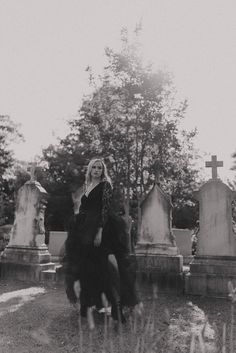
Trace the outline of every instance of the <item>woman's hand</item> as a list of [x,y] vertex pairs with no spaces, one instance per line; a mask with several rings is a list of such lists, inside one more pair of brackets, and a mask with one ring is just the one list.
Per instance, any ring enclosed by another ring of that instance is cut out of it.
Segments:
[[99,228],[94,240],[94,246],[98,247],[99,246],[100,246],[102,239],[102,228]]

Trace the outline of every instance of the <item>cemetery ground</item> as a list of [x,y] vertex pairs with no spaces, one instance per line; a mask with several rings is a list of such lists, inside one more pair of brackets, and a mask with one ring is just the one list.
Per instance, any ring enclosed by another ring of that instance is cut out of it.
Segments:
[[227,299],[206,298],[206,297],[156,293],[154,298],[151,292],[141,293],[144,305],[144,314],[141,318],[133,314],[127,316],[127,322],[122,325],[120,333],[112,320],[102,314],[94,313],[95,327],[94,331],[89,331],[86,319],[79,320],[79,316],[75,309],[68,303],[62,284],[46,284],[6,281],[0,280],[0,353],[67,353],[71,352],[90,353],[94,352],[113,353],[119,352],[146,353],[156,352],[161,353],[210,352],[234,352],[230,340],[233,335],[231,300]]

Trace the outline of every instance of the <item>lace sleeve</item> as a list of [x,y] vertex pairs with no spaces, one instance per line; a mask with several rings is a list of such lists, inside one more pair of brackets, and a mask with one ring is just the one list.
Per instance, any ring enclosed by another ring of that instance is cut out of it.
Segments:
[[105,181],[107,182],[104,182],[102,196],[102,203],[101,218],[99,226],[102,227],[106,224],[108,217],[109,211],[111,206],[112,196],[112,188],[109,182]]

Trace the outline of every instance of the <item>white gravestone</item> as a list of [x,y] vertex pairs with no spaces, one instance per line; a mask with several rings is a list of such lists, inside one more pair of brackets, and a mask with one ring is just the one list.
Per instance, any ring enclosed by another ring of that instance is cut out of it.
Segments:
[[217,177],[217,167],[223,165],[223,163],[216,160],[216,156],[212,156],[212,162],[206,162],[206,167],[212,167],[212,179],[211,179],[201,187],[199,191],[195,193],[195,197],[199,201],[200,227],[198,235],[197,255],[231,256],[236,256],[236,236],[233,230],[232,217],[232,202],[236,197],[236,192],[232,190]]
[[232,190],[217,177],[217,167],[223,166],[223,162],[218,162],[216,156],[212,156],[212,160],[206,163],[206,167],[212,167],[212,178],[199,189],[194,195],[199,202],[199,229],[196,255],[190,265],[190,273],[186,275],[185,290],[187,294],[192,294],[222,297],[228,297],[228,282],[230,281],[236,284],[236,235],[233,230],[232,217],[232,202],[236,197],[236,192]]
[[47,191],[35,180],[33,175],[31,175],[31,180],[25,183],[18,191],[16,205],[15,218],[11,234],[9,243],[1,255],[1,274],[2,278],[16,278],[22,280],[39,280],[42,271],[54,269],[54,265],[51,261],[51,256],[45,243],[44,213],[45,211],[47,200]]
[[188,229],[181,229],[173,228],[172,230],[174,234],[176,242],[176,244],[178,248],[180,253],[183,257],[183,264],[185,265],[189,265],[193,258],[192,251],[192,235],[193,231]]
[[52,260],[54,261],[58,261],[59,259],[63,257],[65,250],[65,242],[67,238],[68,233],[65,231],[50,231],[49,240],[49,251],[52,256]]
[[160,290],[167,291],[182,292],[183,288],[182,287],[183,279],[182,275],[183,271],[183,256],[179,254],[179,253],[172,230],[172,207],[170,199],[156,183],[141,204],[141,212],[140,237],[135,249],[137,264],[137,277],[141,287],[145,287],[145,284],[156,284]]
[[150,251],[154,253],[167,254],[173,255],[179,253],[172,230],[171,226],[172,218],[171,211],[172,213],[172,207],[170,199],[156,183],[144,200],[141,204],[141,219],[139,240],[138,242],[137,249],[142,248],[146,246]]
[[191,256],[192,254],[192,230],[186,229],[181,229],[173,228],[172,230],[175,236],[176,244],[179,249],[181,255],[186,256]]
[[28,181],[22,186],[18,192],[16,204],[15,220],[14,221],[12,232],[10,239],[9,246],[24,246],[28,247],[41,246],[45,246],[45,237],[44,218],[44,214],[46,206],[46,199],[47,193],[45,189],[36,181]]

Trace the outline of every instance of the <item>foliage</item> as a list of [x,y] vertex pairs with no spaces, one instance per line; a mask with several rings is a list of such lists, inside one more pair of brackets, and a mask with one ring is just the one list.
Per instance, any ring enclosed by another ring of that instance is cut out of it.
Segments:
[[[236,234],[236,200],[233,200],[232,203],[232,213],[233,229]],[[236,191],[236,179],[232,180],[228,180],[228,186],[234,191]],[[232,170],[236,170],[236,164],[230,169]],[[234,158],[236,157],[236,153],[235,152]]]
[[12,165],[13,160],[12,153],[9,148],[9,143],[14,139],[19,136],[19,132],[18,134],[16,123],[15,125],[9,116],[1,115],[0,116],[0,168],[0,177],[2,181],[2,179],[6,170]]
[[179,226],[181,216],[179,211],[184,207],[192,216],[196,210],[190,193],[196,186],[197,173],[193,164],[196,157],[193,146],[193,139],[196,134],[196,130],[189,132],[181,131],[180,124],[185,115],[187,107],[187,101],[179,102],[178,103],[171,73],[161,71],[154,72],[152,66],[143,64],[137,42],[139,31],[136,30],[135,41],[130,41],[126,29],[121,32],[122,49],[118,52],[106,47],[105,53],[107,60],[107,64],[97,84],[90,68],[89,70],[92,93],[83,100],[78,117],[69,122],[71,133],[62,140],[57,148],[49,147],[44,155],[49,164],[49,173],[54,181],[73,183],[76,178],[78,183],[82,181],[85,166],[91,157],[102,156],[108,165],[115,186],[122,186],[122,192],[126,201],[126,212],[137,214],[137,202],[143,198],[157,178],[163,189],[172,195],[173,203],[177,210],[174,214],[174,223]]
[[46,189],[49,195],[48,204],[46,212],[46,222],[48,229],[59,230],[66,230],[68,227],[68,223],[73,211],[71,193],[84,182],[85,166],[86,162],[83,156],[83,151],[81,151],[75,146],[73,153],[72,151],[71,140],[67,145],[67,139],[62,140],[60,146],[53,146],[51,145],[43,151],[43,158],[47,163],[47,167],[41,169],[41,175],[38,175],[38,179]]
[[14,160],[13,152],[10,149],[10,144],[13,140],[18,141],[22,140],[22,136],[19,132],[19,126],[12,121],[9,116],[0,115],[0,225],[13,222],[14,206],[14,199],[11,188],[11,183],[8,181],[10,177],[8,174],[10,168],[13,166]]

